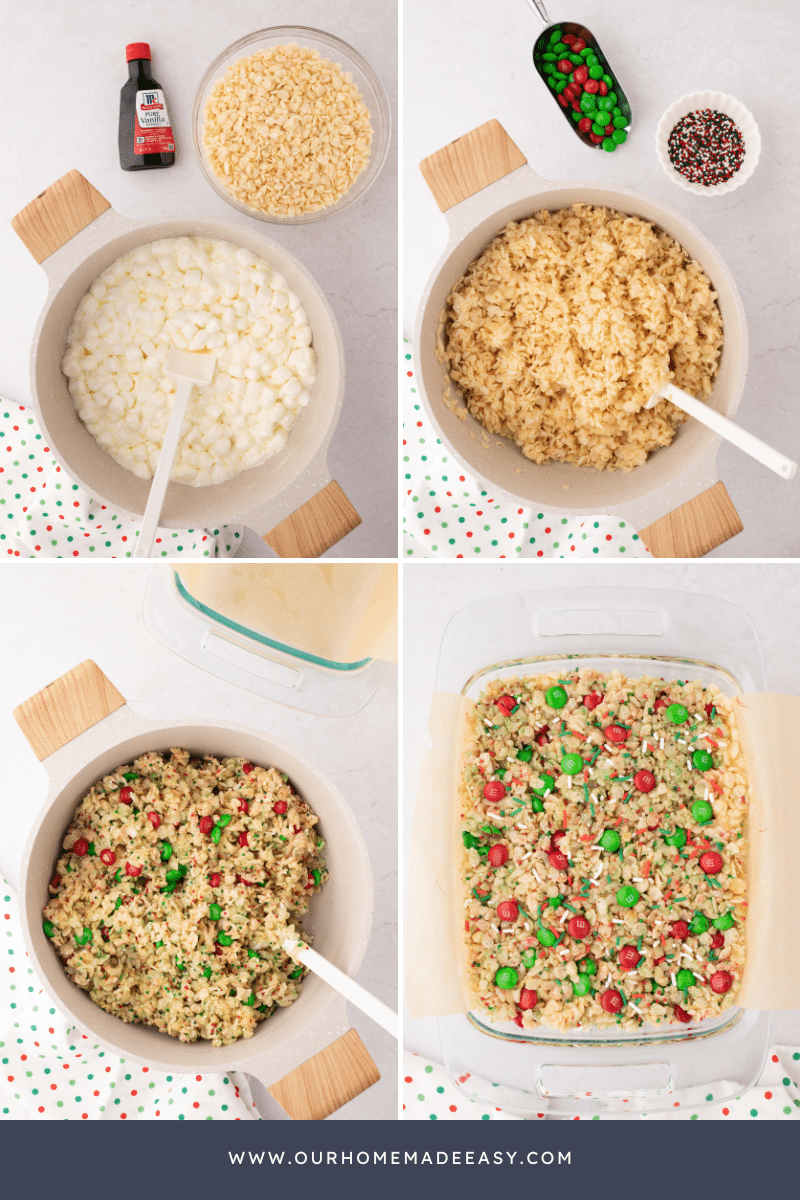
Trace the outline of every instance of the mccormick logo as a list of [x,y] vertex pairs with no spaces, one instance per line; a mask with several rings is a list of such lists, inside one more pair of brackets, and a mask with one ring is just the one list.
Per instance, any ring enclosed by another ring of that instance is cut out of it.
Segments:
[[150,110],[163,108],[163,104],[160,103],[158,99],[158,93],[143,93],[141,106],[143,110],[146,109]]

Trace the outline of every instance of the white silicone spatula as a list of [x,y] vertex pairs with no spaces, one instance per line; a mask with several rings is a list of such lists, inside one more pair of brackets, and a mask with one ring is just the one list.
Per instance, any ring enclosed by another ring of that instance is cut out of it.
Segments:
[[166,375],[177,380],[178,386],[173,398],[171,412],[158,463],[151,487],[134,555],[135,559],[150,557],[173,464],[177,450],[192,388],[209,384],[213,378],[217,355],[212,351],[185,351],[173,346],[170,350],[164,370]]
[[284,951],[294,960],[306,966],[397,1039],[398,1036],[398,1015],[321,955],[294,937],[287,937],[283,942]]
[[665,398],[690,415],[787,480],[793,478],[797,469],[797,464],[777,450],[771,447],[724,416],[671,383],[666,383],[660,390],[644,407],[649,410]]

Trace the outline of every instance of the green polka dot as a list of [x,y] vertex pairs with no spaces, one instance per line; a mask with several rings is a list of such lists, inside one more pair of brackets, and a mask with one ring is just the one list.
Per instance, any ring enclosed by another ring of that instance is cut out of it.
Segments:
[[751,1109],[750,1112],[751,1117],[757,1117],[759,1111],[755,1109]]
[[489,1120],[490,1118],[489,1114],[482,1114],[481,1120]]

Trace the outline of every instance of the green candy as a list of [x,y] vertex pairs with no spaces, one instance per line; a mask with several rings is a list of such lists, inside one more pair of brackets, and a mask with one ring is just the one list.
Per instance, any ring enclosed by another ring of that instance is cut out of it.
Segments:
[[218,824],[213,829],[211,833],[211,839],[214,844],[218,844],[221,838],[222,832],[223,827]]
[[591,56],[595,57],[593,48],[587,45],[579,54],[581,58],[585,61]]
[[550,897],[548,900],[548,905],[553,908],[558,908],[562,903],[562,897],[558,896],[554,897]]
[[608,111],[613,108],[613,104],[609,96],[601,96],[597,101],[597,108],[604,111]]
[[697,911],[689,924],[689,932],[694,935],[697,936],[707,931],[709,927],[709,919],[703,914]]
[[692,756],[692,761],[695,768],[700,771],[706,771],[714,767],[713,755],[708,751],[703,749],[697,749]]
[[555,28],[551,33],[549,39],[551,46],[555,43],[559,43],[562,35],[562,29]]
[[612,102],[612,110],[617,114],[618,97],[614,91],[609,91],[608,97]]
[[217,943],[223,946],[228,946],[232,944],[232,937],[223,931],[218,934]]
[[529,745],[521,748],[517,753],[517,760],[524,762],[531,762],[533,754],[532,746]]
[[[622,118],[622,114],[621,110],[617,105],[612,110],[614,118]],[[627,120],[625,120],[625,126],[627,126]]]
[[582,119],[583,115],[582,113],[578,111],[572,110],[570,115],[574,122],[578,122]]
[[91,944],[93,939],[92,931],[87,926],[83,930],[81,935],[76,936],[76,943],[79,945]]
[[665,841],[667,844],[675,848],[680,849],[686,842],[687,838],[686,831],[682,828],[678,828],[673,833],[666,836]]
[[95,844],[92,842],[88,844],[88,850],[87,852],[89,856],[96,856]]
[[162,844],[160,853],[161,861],[166,862],[171,858],[173,852],[171,844],[165,840]]
[[602,81],[605,82],[608,88],[611,89],[614,87],[614,81],[612,77],[608,74],[602,74]]
[[590,980],[584,975],[573,982],[573,993],[579,997],[584,997],[588,995],[591,995],[592,991]]
[[222,909],[217,903],[213,903],[209,905],[209,917],[215,921],[219,920],[222,914]]
[[687,969],[682,969],[676,973],[676,985],[680,990],[685,990],[695,985],[695,977],[691,971]]
[[704,800],[696,800],[692,806],[691,812],[694,820],[699,824],[707,824],[713,819],[713,809],[710,803]]
[[136,772],[126,772],[122,775],[126,782],[131,782],[139,777]]
[[596,59],[595,58],[595,63],[589,66],[589,75],[591,79],[600,80],[602,77],[603,72]]
[[566,44],[565,44],[559,40],[553,46],[553,51],[559,60],[567,57],[569,53],[569,49]]
[[618,145],[621,145],[625,143],[627,139],[627,132],[623,129],[614,128],[615,129],[611,136]]
[[684,705],[676,702],[669,705],[666,709],[665,714],[668,720],[674,724],[680,724],[685,722],[688,718],[688,711]]
[[556,935],[549,929],[545,928],[541,928],[537,930],[536,936],[541,945],[545,947],[551,947],[556,944],[557,939]]
[[567,85],[567,81],[565,79],[559,81],[555,86],[556,92],[560,94],[564,89]]
[[54,935],[55,931],[55,926],[51,922],[47,920],[43,922],[43,930],[46,937],[50,938]]
[[595,111],[596,103],[594,95],[584,92],[581,96],[579,103],[581,111],[586,115],[590,115]]
[[567,694],[563,687],[557,685],[553,685],[547,689],[545,696],[546,701],[549,706],[555,709],[561,709],[567,704],[568,698]]
[[532,808],[534,812],[544,812],[544,805],[543,800],[537,796],[532,799]]
[[299,978],[302,974],[302,970],[303,970],[302,966],[298,966],[289,976],[290,979],[294,979]]
[[548,62],[556,62],[556,55],[551,52],[545,52],[542,56],[543,61]]
[[639,902],[640,894],[637,888],[632,885],[625,885],[618,890],[616,894],[616,902],[620,905],[627,908],[632,908]]
[[613,853],[617,851],[621,844],[621,838],[619,834],[616,830],[608,829],[604,831],[599,840],[600,846],[605,850]]
[[604,140],[601,144],[603,149],[607,152],[614,152],[617,148],[617,144],[612,137],[608,136]]
[[596,123],[592,125],[591,132],[597,136],[601,136],[605,134],[605,127]]
[[518,973],[514,968],[508,967],[502,967],[497,971],[494,981],[496,986],[503,990],[513,990],[518,984]]
[[207,979],[211,977],[212,973],[211,968],[207,966],[203,972],[203,977]]
[[256,997],[254,993],[251,993],[249,997],[243,1003],[248,1006],[254,1006]]
[[314,880],[314,886],[319,886],[321,881],[321,872],[317,869],[313,869],[311,873]]
[[183,876],[179,869],[166,872],[166,880],[167,884],[177,884]]
[[591,976],[597,973],[597,965],[595,961],[588,957],[578,961],[578,970],[581,975]]
[[563,773],[570,776],[574,776],[583,769],[584,765],[583,759],[581,758],[580,754],[572,752],[564,755],[561,759],[560,766]]
[[554,790],[555,785],[555,781],[552,776],[546,774],[539,777],[537,790],[543,795],[545,796]]
[[522,964],[529,970],[532,969],[536,961],[536,952],[530,949],[526,949],[521,955]]
[[570,53],[567,56],[569,60],[576,66],[579,66],[583,64],[583,59],[579,55]]
[[218,825],[223,828],[229,824],[233,820],[232,814],[224,814],[219,817]]
[[476,848],[480,846],[480,840],[476,837],[468,832],[462,832],[462,839],[464,847],[468,849]]
[[248,958],[253,958],[259,961],[260,957],[258,952],[251,949],[247,947],[247,952]]
[[721,916],[714,919],[712,923],[716,929],[723,932],[733,927],[734,921],[731,912],[727,912]]
[[186,970],[186,965],[179,962],[176,955],[175,964],[178,971],[182,971]]
[[161,948],[163,947],[165,943],[164,944],[163,940],[159,940],[155,945],[155,949]]

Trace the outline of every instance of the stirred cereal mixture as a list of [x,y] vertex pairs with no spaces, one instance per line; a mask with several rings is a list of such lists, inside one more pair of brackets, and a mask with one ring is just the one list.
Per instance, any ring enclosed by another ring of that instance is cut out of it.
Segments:
[[208,160],[215,174],[237,200],[257,210],[276,215],[299,215],[331,206],[345,194],[368,163],[372,138],[370,116],[351,74],[320,55],[318,51],[292,43],[260,50],[254,55],[237,60],[215,84],[206,103],[203,142]]
[[297,999],[305,969],[291,960],[281,947],[284,937],[303,932],[292,925],[306,913],[309,900],[327,878],[315,814],[276,769],[257,766],[240,758],[193,757],[184,749],[148,753],[102,777],[81,802],[66,833],[44,911],[44,927],[74,983],[85,990],[101,1008],[127,1022],[152,1026],[187,1043],[203,1037],[218,1046],[252,1036],[259,1022]]
[[471,414],[490,432],[508,437],[536,464],[554,460],[612,470],[627,470],[644,463],[649,452],[672,441],[677,426],[688,416],[666,400],[647,411],[643,406],[669,381],[700,399],[710,395],[722,344],[722,324],[715,293],[701,266],[666,232],[641,219],[603,208],[577,204],[508,224],[469,267],[446,300],[440,355],[452,380],[459,386]]
[[602,674],[586,667],[561,678],[549,675],[490,683],[475,708],[463,782],[463,858],[465,949],[475,1004],[498,1022],[510,1020],[522,1028],[620,1025],[624,1028],[703,1020],[730,1007],[740,986],[744,960],[746,775],[731,703],[714,685]]

